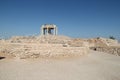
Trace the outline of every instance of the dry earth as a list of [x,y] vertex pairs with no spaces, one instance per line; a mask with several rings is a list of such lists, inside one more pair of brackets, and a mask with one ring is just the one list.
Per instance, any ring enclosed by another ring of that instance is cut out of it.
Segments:
[[[100,52],[91,51],[88,55],[75,58],[63,59],[15,59],[11,57],[10,58],[6,57],[7,58],[1,58],[0,61],[0,80],[120,80],[120,56],[117,56],[104,53]],[[1,56],[6,56],[4,55],[0,55]]]

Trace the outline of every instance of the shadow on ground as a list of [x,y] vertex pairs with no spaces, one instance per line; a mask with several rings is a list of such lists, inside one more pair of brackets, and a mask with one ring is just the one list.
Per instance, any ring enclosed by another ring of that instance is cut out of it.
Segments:
[[1,57],[0,55],[0,60],[5,59],[5,57]]

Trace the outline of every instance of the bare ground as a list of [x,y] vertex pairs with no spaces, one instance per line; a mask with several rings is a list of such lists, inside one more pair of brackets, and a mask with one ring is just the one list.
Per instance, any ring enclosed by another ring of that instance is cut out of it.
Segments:
[[120,80],[120,56],[116,56],[100,52],[91,51],[88,55],[75,58],[63,59],[15,59],[2,54],[2,55],[0,54],[1,57],[5,57],[0,59],[0,80]]

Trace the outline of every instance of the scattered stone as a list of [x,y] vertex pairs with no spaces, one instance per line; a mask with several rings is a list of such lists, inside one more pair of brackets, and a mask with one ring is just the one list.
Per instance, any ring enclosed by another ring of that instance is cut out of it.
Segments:
[[48,57],[63,56],[63,57],[73,55],[78,55],[80,56],[88,53],[89,50],[88,45],[87,47],[84,43],[86,42],[82,41],[80,42],[71,38],[64,36],[47,35],[41,35],[43,36],[33,37],[25,37],[21,36],[13,37],[8,40],[5,40],[3,44],[3,42],[0,43],[0,51],[3,51],[4,53],[11,54],[15,56],[20,58],[21,59],[31,58]]

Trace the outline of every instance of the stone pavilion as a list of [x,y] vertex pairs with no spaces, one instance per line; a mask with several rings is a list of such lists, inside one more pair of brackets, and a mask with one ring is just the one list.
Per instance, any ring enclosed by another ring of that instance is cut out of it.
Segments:
[[57,26],[53,24],[44,24],[43,26],[42,24],[41,31],[41,35],[57,35],[58,30],[57,32]]

